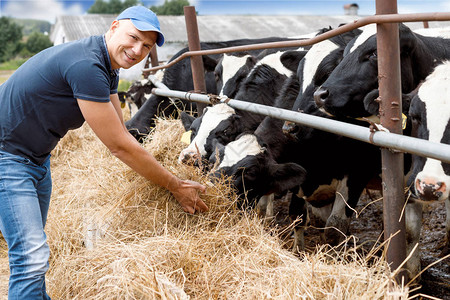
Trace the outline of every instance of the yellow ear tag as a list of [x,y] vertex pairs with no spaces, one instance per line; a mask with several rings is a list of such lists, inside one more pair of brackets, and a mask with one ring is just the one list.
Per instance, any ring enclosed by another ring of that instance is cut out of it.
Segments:
[[191,136],[192,132],[191,130],[184,132],[181,138],[181,142],[182,142],[189,145],[191,141]]
[[123,102],[121,102],[121,107],[122,109],[125,108],[125,103]]
[[404,130],[406,127],[407,121],[407,117],[406,115],[402,113],[402,129]]

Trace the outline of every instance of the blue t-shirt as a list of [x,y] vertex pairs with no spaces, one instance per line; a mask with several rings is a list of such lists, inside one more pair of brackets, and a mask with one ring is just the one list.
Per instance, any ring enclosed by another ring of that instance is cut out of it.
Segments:
[[77,103],[77,98],[85,100],[100,102],[110,102],[110,95],[117,93],[118,79],[117,72],[112,70],[108,53],[103,36],[92,36],[84,39],[51,47],[35,55],[14,72],[12,76],[0,87],[0,149],[8,152],[28,158],[36,164],[41,165],[68,130],[78,128],[85,122]]

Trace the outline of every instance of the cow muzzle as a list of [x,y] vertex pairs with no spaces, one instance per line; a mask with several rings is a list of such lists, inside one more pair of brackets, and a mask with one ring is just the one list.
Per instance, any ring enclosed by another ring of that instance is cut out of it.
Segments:
[[322,87],[319,87],[314,93],[314,99],[317,106],[317,107],[321,108],[325,106],[325,102],[329,95],[329,91],[326,89]]
[[431,178],[416,178],[415,183],[416,194],[421,200],[429,202],[434,201],[438,201],[445,200],[444,198],[448,197],[448,193],[447,186],[444,182],[438,181]]
[[296,123],[288,121],[285,121],[282,128],[283,132],[287,137],[295,139],[297,134],[299,130],[299,126]]

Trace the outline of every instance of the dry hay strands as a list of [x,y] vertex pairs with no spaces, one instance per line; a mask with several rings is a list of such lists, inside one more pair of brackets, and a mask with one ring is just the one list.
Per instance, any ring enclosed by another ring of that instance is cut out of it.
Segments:
[[[192,166],[179,165],[176,160],[183,146],[180,141],[183,130],[180,120],[159,119],[151,136],[143,146],[150,152],[168,169],[181,178],[194,180],[208,185],[206,193],[200,197],[210,208],[209,212],[191,215],[184,212],[168,191],[151,183],[137,175],[121,162],[109,155],[105,148],[94,139],[84,139],[82,148],[67,146],[72,149],[56,157],[53,173],[56,187],[52,196],[52,206],[47,225],[47,234],[52,251],[51,266],[48,276],[48,288],[51,296],[56,299],[267,299],[381,299],[387,297],[390,285],[395,286],[384,263],[368,265],[363,257],[348,254],[349,260],[334,260],[325,252],[296,256],[284,248],[276,232],[264,226],[262,220],[252,211],[237,210],[236,196],[226,179],[210,185],[204,174]],[[91,246],[87,247],[86,233],[91,233]],[[405,290],[400,290],[401,295],[406,295]]]

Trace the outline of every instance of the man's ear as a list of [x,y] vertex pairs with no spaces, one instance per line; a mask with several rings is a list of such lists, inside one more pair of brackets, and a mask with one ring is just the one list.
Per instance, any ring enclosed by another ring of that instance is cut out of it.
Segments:
[[111,24],[110,28],[109,29],[110,32],[113,33],[114,33],[117,28],[118,28],[120,23],[119,22],[118,20],[114,20]]

